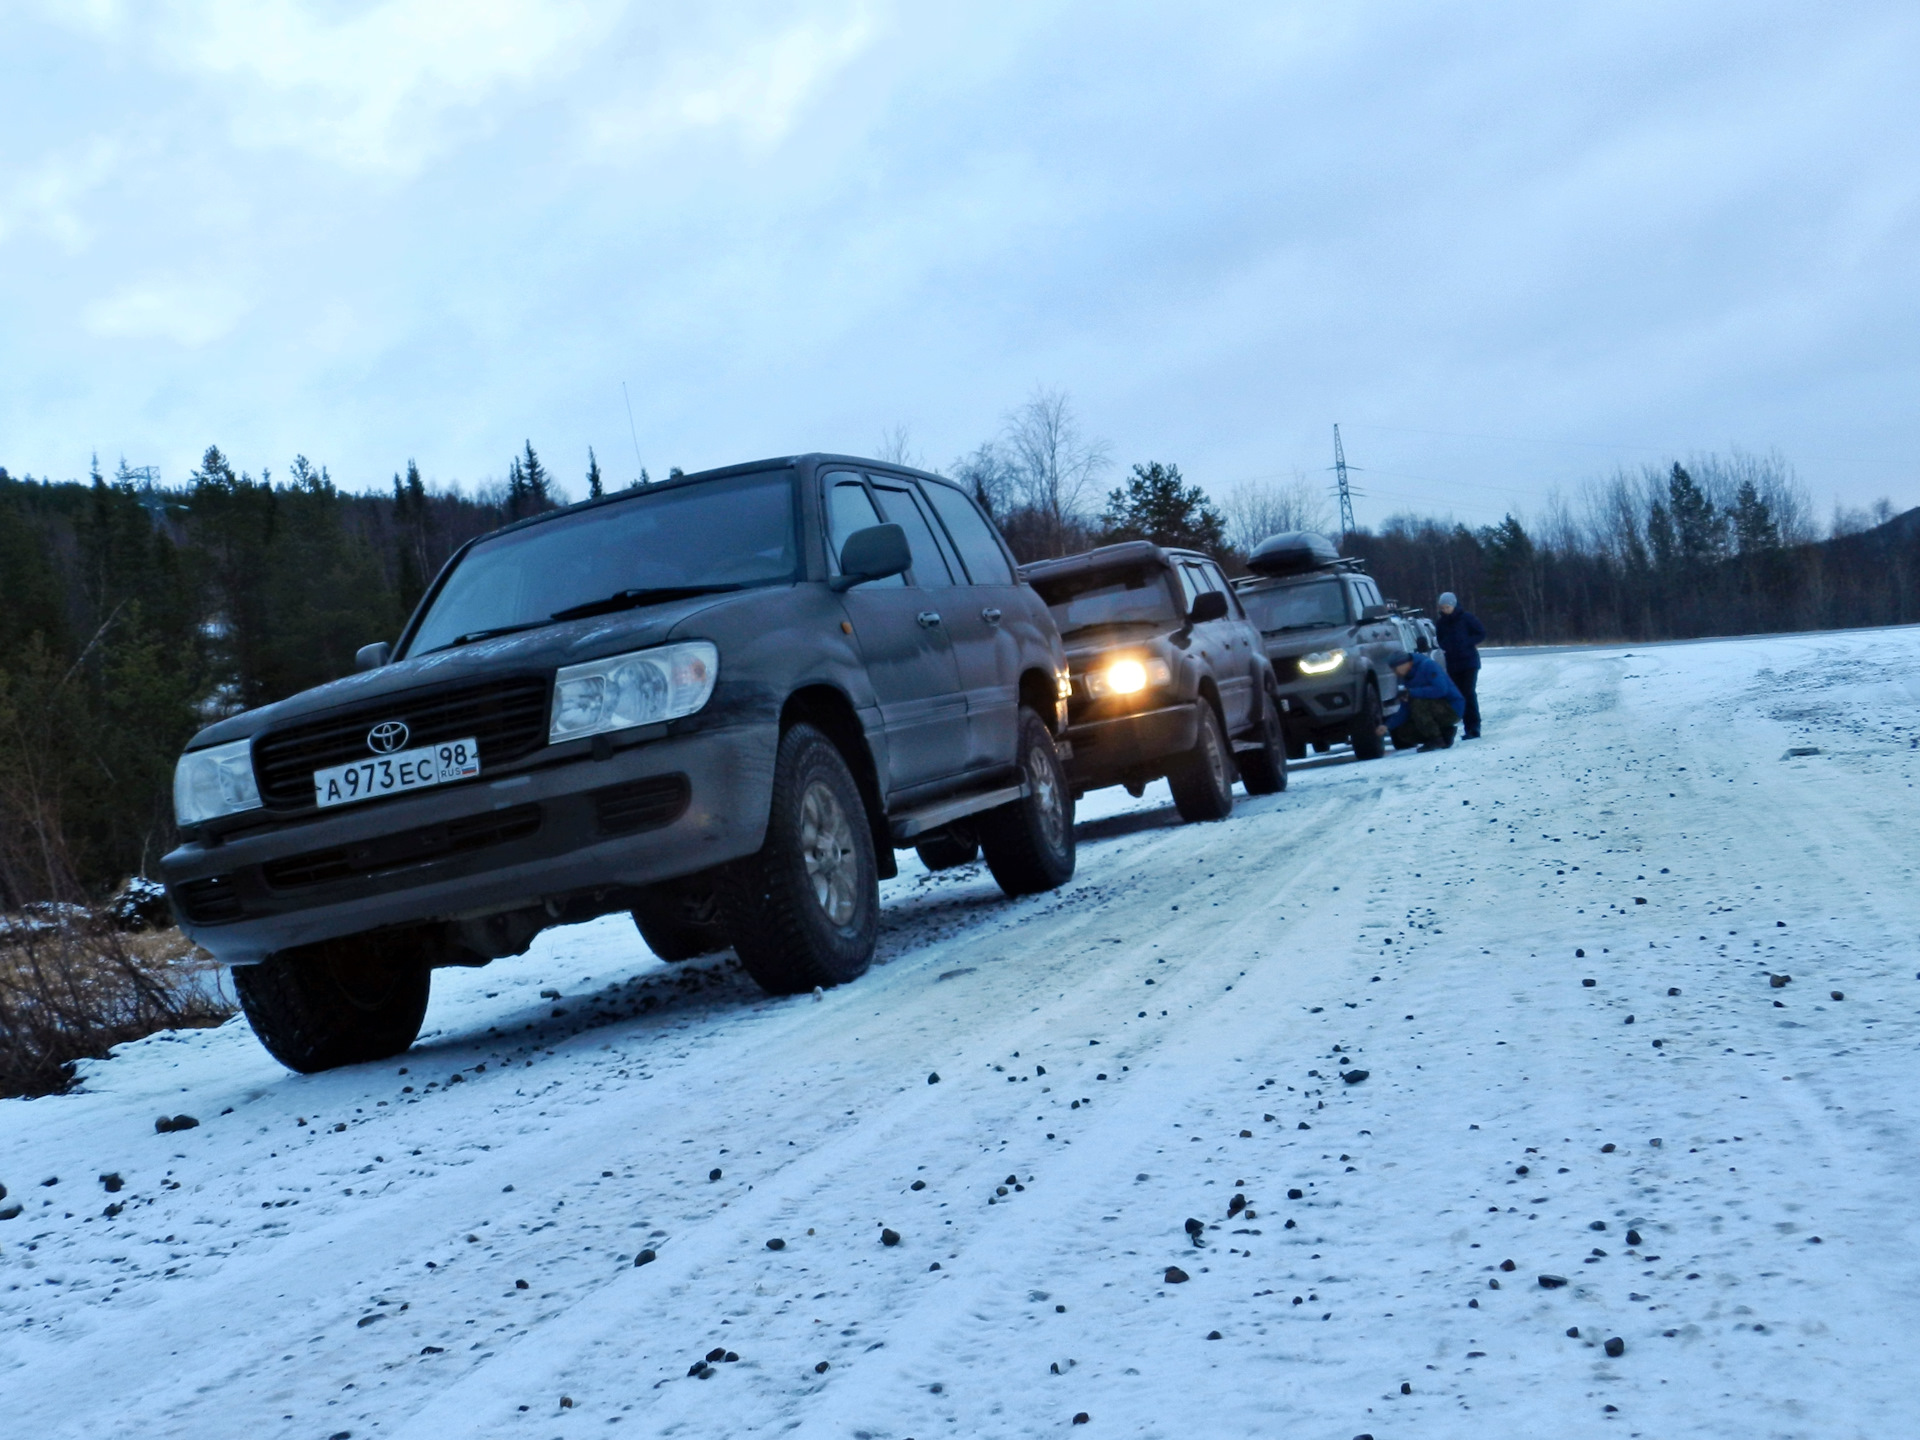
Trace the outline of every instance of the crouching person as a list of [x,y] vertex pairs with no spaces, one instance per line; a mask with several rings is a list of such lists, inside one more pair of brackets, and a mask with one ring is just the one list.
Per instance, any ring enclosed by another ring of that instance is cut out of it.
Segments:
[[1389,664],[1401,681],[1400,704],[1379,729],[1380,734],[1394,733],[1396,744],[1405,745],[1409,739],[1416,740],[1420,751],[1431,751],[1450,747],[1454,741],[1454,729],[1466,707],[1461,692],[1445,671],[1428,656],[1398,652],[1389,658]]

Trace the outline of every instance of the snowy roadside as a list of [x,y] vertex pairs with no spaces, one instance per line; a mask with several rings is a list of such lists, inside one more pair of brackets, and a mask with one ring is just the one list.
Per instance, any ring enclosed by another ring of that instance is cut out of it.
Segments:
[[[1489,739],[1439,755],[1303,765],[1290,790],[1210,827],[1177,826],[1162,794],[1089,798],[1077,879],[1059,894],[1011,904],[975,870],[891,882],[880,966],[825,999],[767,1000],[726,961],[667,968],[612,920],[549,935],[522,959],[438,976],[427,1036],[402,1062],[312,1078],[285,1075],[240,1025],[150,1038],[91,1068],[85,1094],[0,1105],[0,1179],[24,1213],[0,1225],[0,1411],[19,1435],[380,1436],[805,1433],[878,1437],[1074,1433],[1148,1435],[1870,1435],[1906,1432],[1905,1337],[1920,1323],[1913,785],[1920,772],[1920,631],[1495,658],[1482,680]],[[154,1118],[179,1112],[200,1127],[156,1135]]]

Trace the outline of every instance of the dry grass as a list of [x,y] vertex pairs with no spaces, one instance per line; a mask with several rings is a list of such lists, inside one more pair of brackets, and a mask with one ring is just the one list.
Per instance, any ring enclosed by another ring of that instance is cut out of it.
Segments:
[[0,1096],[53,1094],[71,1087],[73,1061],[106,1056],[112,1047],[164,1029],[217,1026],[233,1012],[219,996],[216,966],[174,929],[125,933],[87,912],[70,911],[51,917],[0,916]]

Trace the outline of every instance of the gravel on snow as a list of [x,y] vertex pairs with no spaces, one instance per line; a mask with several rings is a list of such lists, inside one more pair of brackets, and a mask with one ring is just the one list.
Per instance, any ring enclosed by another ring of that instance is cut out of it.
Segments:
[[1283,796],[1243,801],[1226,823],[1178,826],[1162,787],[1084,803],[1078,877],[1060,893],[1009,903],[978,866],[889,882],[879,963],[863,981],[822,996],[762,997],[729,958],[665,967],[620,919],[548,933],[525,957],[437,975],[426,1035],[397,1061],[307,1078],[280,1071],[239,1023],[126,1045],[72,1096],[0,1103],[0,1275],[0,1411],[18,1436],[242,1437],[832,1434],[1230,1436],[1894,1436],[1911,1425],[1909,1335],[1920,1329],[1915,787],[1920,771],[1920,630],[1489,657],[1481,688],[1488,738],[1439,754],[1303,763]]

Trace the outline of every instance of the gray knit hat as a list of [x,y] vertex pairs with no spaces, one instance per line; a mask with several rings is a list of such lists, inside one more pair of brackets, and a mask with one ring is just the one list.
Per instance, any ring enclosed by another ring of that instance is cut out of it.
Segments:
[[1404,664],[1410,664],[1414,658],[1410,653],[1403,651],[1396,651],[1388,657],[1389,668],[1397,668]]
[[1457,606],[1458,603],[1456,595],[1452,592],[1442,592],[1438,598],[1437,604],[1442,607],[1449,606]]

